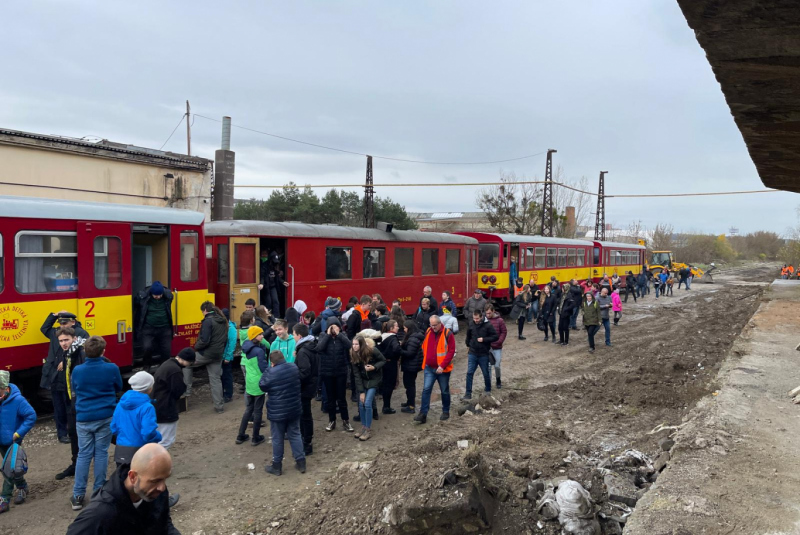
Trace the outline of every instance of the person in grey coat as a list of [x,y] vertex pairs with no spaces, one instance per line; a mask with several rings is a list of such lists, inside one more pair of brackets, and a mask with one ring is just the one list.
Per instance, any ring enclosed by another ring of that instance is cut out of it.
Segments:
[[468,299],[463,309],[464,316],[468,322],[475,310],[483,312],[487,302],[480,289],[476,288],[474,291],[473,296]]
[[605,333],[605,342],[607,346],[611,346],[611,335],[609,313],[612,307],[612,298],[609,294],[608,288],[603,287],[597,298],[597,302],[600,308],[601,318]]

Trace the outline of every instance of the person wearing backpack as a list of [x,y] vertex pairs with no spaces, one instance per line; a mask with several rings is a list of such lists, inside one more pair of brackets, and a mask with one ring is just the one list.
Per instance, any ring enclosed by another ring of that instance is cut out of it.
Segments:
[[296,323],[292,330],[295,343],[295,364],[299,371],[301,386],[301,400],[302,410],[300,424],[300,429],[305,455],[307,456],[313,453],[312,441],[313,437],[313,417],[311,409],[311,401],[316,396],[319,372],[319,356],[316,350],[317,342],[309,333],[309,327],[302,323]]
[[242,345],[243,354],[242,358],[246,369],[246,392],[245,396],[246,406],[235,442],[240,445],[250,438],[245,432],[249,421],[253,419],[253,430],[252,445],[257,446],[267,439],[260,433],[265,397],[259,386],[259,382],[263,373],[269,366],[264,348],[261,343],[263,338],[263,328],[254,325],[249,327],[247,334],[248,338]]
[[[5,459],[7,452],[12,449],[14,444],[20,444],[36,422],[36,413],[32,407],[22,395],[18,387],[10,382],[10,372],[1,369],[0,374],[0,455]],[[4,480],[0,500],[0,513],[8,512],[15,486],[17,490],[14,502],[17,506],[25,502],[28,492],[28,486],[23,476],[12,478],[7,477],[4,471],[3,476]]]
[[111,423],[111,433],[117,437],[114,455],[117,468],[124,464],[130,464],[133,456],[140,447],[148,443],[157,443],[161,441],[162,437],[157,427],[156,411],[150,399],[155,380],[152,375],[144,371],[139,371],[127,380],[132,389],[124,393],[114,411]]

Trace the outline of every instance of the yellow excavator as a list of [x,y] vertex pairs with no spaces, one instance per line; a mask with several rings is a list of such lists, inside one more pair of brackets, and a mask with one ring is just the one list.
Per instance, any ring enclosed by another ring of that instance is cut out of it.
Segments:
[[710,273],[715,270],[716,266],[712,263],[710,269],[704,271],[700,268],[683,263],[677,262],[673,259],[673,255],[672,251],[653,251],[650,260],[648,267],[653,274],[658,274],[666,270],[676,275],[681,269],[690,269],[692,276],[696,279],[701,279],[705,282],[709,282],[713,283],[713,278]]

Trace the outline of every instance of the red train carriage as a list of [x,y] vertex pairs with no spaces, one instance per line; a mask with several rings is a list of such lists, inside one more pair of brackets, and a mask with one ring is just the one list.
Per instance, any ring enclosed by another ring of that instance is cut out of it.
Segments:
[[354,228],[324,225],[253,221],[219,221],[206,224],[206,256],[209,267],[209,288],[215,295],[218,306],[231,308],[231,318],[238,318],[248,297],[259,301],[259,257],[262,250],[276,251],[281,255],[285,279],[291,285],[281,292],[280,300],[289,307],[297,300],[303,300],[311,310],[321,311],[327,296],[339,297],[345,304],[350,296],[380,293],[387,303],[399,298],[406,313],[415,313],[424,286],[430,285],[438,302],[442,290],[450,290],[457,306],[463,306],[476,283],[477,241],[468,237],[446,234]]
[[174,292],[173,317],[176,325],[173,352],[194,342],[202,316],[198,306],[208,298],[205,263],[199,260],[204,246],[203,215],[192,211],[152,207],[13,197],[5,197],[0,200],[0,366],[13,372],[17,380],[38,375],[48,350],[48,340],[39,329],[48,314],[64,309],[73,312],[89,334],[103,336],[108,343],[106,357],[120,366],[132,366],[135,352],[133,296],[157,279]]

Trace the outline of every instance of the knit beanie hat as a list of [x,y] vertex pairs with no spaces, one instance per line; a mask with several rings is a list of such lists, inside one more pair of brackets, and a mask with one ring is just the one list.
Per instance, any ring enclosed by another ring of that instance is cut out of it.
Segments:
[[252,326],[248,328],[247,335],[248,340],[252,340],[256,338],[256,337],[264,332],[262,328],[257,326]]
[[163,295],[164,293],[164,288],[161,282],[159,281],[154,281],[150,287],[150,291],[151,295]]
[[228,308],[223,308],[222,310],[223,314],[227,320],[230,320],[230,312]]
[[341,300],[335,297],[328,297],[325,302],[325,307],[334,311],[339,311],[342,305]]
[[154,384],[154,377],[147,372],[143,371],[139,371],[131,377],[128,381],[131,387],[134,391],[141,392],[147,392]]
[[183,360],[190,362],[195,362],[196,358],[196,353],[192,347],[188,347],[183,349],[179,352],[177,356]]

